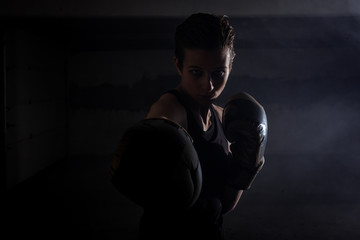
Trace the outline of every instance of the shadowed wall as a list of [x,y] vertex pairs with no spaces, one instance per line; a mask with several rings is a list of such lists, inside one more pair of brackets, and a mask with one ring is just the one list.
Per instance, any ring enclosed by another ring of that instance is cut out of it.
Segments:
[[[3,18],[7,40],[7,91],[8,103],[14,103],[13,99],[26,99],[17,107],[9,109],[7,117],[17,116],[14,111],[22,106],[31,109],[28,96],[36,96],[39,111],[21,111],[23,117],[14,118],[24,123],[8,129],[8,143],[15,136],[11,131],[31,136],[43,144],[25,151],[14,151],[34,158],[24,166],[21,157],[16,160],[8,153],[8,173],[13,185],[66,157],[65,172],[54,171],[61,180],[51,178],[58,187],[53,200],[66,202],[64,210],[70,214],[63,229],[69,225],[84,236],[106,239],[118,238],[135,239],[138,220],[142,210],[113,189],[108,180],[108,167],[117,144],[125,129],[144,117],[151,104],[163,92],[176,86],[179,80],[173,62],[173,34],[176,27],[184,17],[89,17],[81,18],[9,17]],[[228,84],[217,104],[223,105],[226,98],[238,91],[247,91],[263,104],[267,112],[269,124],[269,138],[266,153],[266,164],[251,190],[244,195],[235,211],[225,216],[225,226],[230,240],[245,237],[249,239],[355,239],[360,236],[357,226],[359,219],[359,198],[357,183],[359,179],[359,128],[357,123],[360,119],[359,106],[360,19],[357,15],[289,16],[233,16],[228,14],[237,34],[235,60]],[[48,132],[53,143],[33,133],[28,123],[37,122]],[[17,178],[18,166],[25,172],[22,178]],[[53,208],[40,200],[39,209],[43,206]],[[55,152],[56,158],[44,154]],[[58,210],[55,214],[67,215]]]

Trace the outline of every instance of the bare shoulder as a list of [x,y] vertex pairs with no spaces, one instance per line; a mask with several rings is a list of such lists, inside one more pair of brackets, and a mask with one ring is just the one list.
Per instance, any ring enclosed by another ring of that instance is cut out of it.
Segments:
[[147,118],[166,118],[175,122],[179,124],[185,128],[187,127],[186,115],[186,111],[182,105],[178,100],[177,97],[172,94],[168,93],[166,93],[160,97],[155,103],[153,103],[146,117]]
[[213,107],[218,116],[220,120],[221,121],[222,121],[223,109],[223,108],[217,105],[213,104]]

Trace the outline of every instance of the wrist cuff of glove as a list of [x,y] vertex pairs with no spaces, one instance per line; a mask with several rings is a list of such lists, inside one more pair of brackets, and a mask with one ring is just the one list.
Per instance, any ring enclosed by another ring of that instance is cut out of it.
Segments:
[[241,165],[235,168],[231,169],[232,172],[227,180],[227,184],[231,187],[237,190],[246,190],[250,189],[251,186],[257,175],[262,168],[265,162],[264,156],[260,162],[260,163],[257,167],[253,168],[248,167],[244,165]]

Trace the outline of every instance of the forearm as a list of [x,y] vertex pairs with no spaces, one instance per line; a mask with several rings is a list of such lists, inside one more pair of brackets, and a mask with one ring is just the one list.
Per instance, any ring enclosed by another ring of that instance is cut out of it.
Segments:
[[264,156],[259,156],[259,159],[253,161],[257,163],[253,165],[246,164],[248,163],[243,160],[242,156],[238,156],[230,154],[229,159],[228,172],[227,170],[226,180],[227,184],[231,187],[238,190],[247,190],[251,188],[251,186],[258,174],[261,170],[265,162]]
[[224,185],[222,194],[221,201],[223,205],[223,214],[232,211],[236,206],[242,195],[243,191],[249,189],[257,174],[261,169],[265,160],[261,161],[261,165],[253,169],[249,169],[243,166],[235,159],[234,159],[232,154],[229,154],[228,164],[226,174],[224,174],[224,179],[225,185]]
[[225,214],[235,209],[236,206],[242,195],[243,191],[244,190],[238,190],[226,185],[225,185],[223,189],[223,192],[221,200],[223,208],[222,211],[223,214]]

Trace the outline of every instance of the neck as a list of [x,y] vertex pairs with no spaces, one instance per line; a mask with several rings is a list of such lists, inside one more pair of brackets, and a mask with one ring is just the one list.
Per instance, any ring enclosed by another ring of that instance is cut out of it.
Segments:
[[211,114],[210,107],[208,107],[208,108],[201,111],[200,110],[200,114],[203,126],[203,130],[205,131],[212,125],[211,118]]
[[189,108],[193,113],[200,126],[202,126],[203,130],[205,131],[212,125],[211,118],[211,113],[210,109],[211,103],[205,104],[200,104],[200,103],[196,101],[184,91],[180,88],[176,89],[182,94],[184,99],[187,103],[187,105]]

